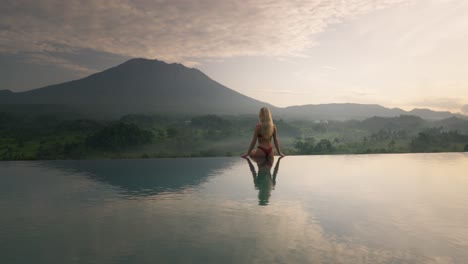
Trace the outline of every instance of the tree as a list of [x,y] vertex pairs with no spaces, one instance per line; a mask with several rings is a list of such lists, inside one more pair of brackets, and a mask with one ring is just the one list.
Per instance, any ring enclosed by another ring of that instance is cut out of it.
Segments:
[[147,130],[141,129],[135,124],[128,124],[120,122],[115,124],[110,125],[100,130],[86,139],[86,144],[91,147],[104,149],[109,150],[119,150],[127,148],[133,146],[139,146],[151,142],[154,136],[152,132]]
[[329,140],[325,139],[321,139],[314,148],[315,152],[322,153],[329,153],[333,151],[332,143]]
[[303,142],[300,138],[295,141],[294,146],[297,150],[298,154],[310,154],[314,153],[315,139],[312,137],[308,137],[310,138],[306,138]]
[[[411,151],[416,152],[442,151],[454,151],[457,149],[456,145],[464,144],[468,139],[468,135],[464,135],[460,134],[456,131],[443,132],[441,127],[437,128],[432,128],[428,129],[423,132],[418,133],[418,136],[411,141],[410,146]],[[460,150],[459,146],[457,150]]]
[[166,135],[166,130],[160,129],[159,128],[157,133],[158,139],[162,140],[165,139]]
[[174,128],[167,128],[166,131],[167,137],[170,138],[174,138],[178,133],[178,131]]
[[395,142],[393,139],[389,142],[388,146],[391,151],[393,151],[395,146]]

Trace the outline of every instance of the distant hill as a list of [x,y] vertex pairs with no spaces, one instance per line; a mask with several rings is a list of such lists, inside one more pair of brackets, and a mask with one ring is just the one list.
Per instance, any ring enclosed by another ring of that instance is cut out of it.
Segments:
[[283,114],[287,117],[294,118],[320,120],[346,120],[355,119],[359,120],[375,116],[386,117],[393,117],[406,114],[404,110],[397,108],[390,109],[376,104],[357,104],[347,103],[339,104],[336,103],[332,104],[306,105],[287,107],[283,109]]
[[431,126],[442,128],[446,130],[456,130],[462,133],[467,134],[468,134],[468,121],[467,119],[463,119],[456,117],[450,117],[452,118],[448,118],[440,120],[434,121]]
[[435,111],[428,109],[414,109],[406,113],[410,115],[418,116],[424,119],[434,119],[432,120],[444,119],[457,116],[457,117],[461,117],[463,118],[464,116],[456,114],[454,114],[448,111]]
[[398,117],[374,117],[363,120],[359,125],[361,127],[369,130],[374,131],[382,129],[405,130],[419,130],[422,128],[429,126],[425,120],[420,117],[406,115],[402,115]]
[[363,120],[370,117],[397,117],[401,115],[406,115],[417,116],[424,119],[431,120],[438,120],[453,117],[457,117],[465,119],[468,118],[465,116],[444,111],[444,112],[435,111],[427,109],[416,109],[408,111],[398,108],[388,108],[375,104],[332,103],[334,104],[303,105],[287,107],[281,110],[281,115],[286,118],[317,120],[336,120],[340,121],[347,120]]
[[452,117],[467,118],[467,117],[446,112],[439,112],[426,109],[415,109],[408,112],[398,108],[387,108],[374,104],[328,104],[293,106],[284,108],[279,108],[243,95],[211,79],[201,71],[175,63],[171,64],[156,60],[140,59],[132,59],[117,66],[81,79],[22,92],[14,93],[8,90],[0,90],[0,112],[4,111],[39,114],[81,115],[99,117],[111,116],[118,117],[129,114],[181,114],[196,115],[203,114],[234,115],[245,114],[256,115],[260,107],[265,106],[269,107],[276,118],[319,120],[348,120],[352,119],[361,120],[375,116],[384,117],[396,117],[402,115],[412,115],[427,119],[438,120]]

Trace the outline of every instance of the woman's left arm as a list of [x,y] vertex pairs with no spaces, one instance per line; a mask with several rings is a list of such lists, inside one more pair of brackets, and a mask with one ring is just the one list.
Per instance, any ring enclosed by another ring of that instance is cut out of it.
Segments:
[[257,125],[254,130],[254,134],[252,138],[252,140],[249,147],[248,151],[242,155],[241,156],[241,157],[245,157],[249,156],[251,152],[255,146],[256,142],[257,142],[258,132],[258,125]]

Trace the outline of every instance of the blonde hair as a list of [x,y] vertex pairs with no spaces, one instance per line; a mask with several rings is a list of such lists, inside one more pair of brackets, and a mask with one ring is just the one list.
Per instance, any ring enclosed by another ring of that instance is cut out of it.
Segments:
[[274,126],[271,114],[268,108],[267,107],[263,107],[260,109],[259,116],[260,129],[259,131],[260,133],[263,137],[268,139],[272,137],[274,130]]

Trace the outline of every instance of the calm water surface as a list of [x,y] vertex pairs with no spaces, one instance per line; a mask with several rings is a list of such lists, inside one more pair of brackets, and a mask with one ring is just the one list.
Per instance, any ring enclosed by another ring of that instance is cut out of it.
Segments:
[[0,162],[0,263],[274,263],[468,263],[468,154],[443,154],[360,155],[340,156],[299,156],[276,159],[273,164],[252,162],[239,158],[224,158],[21,162]]

